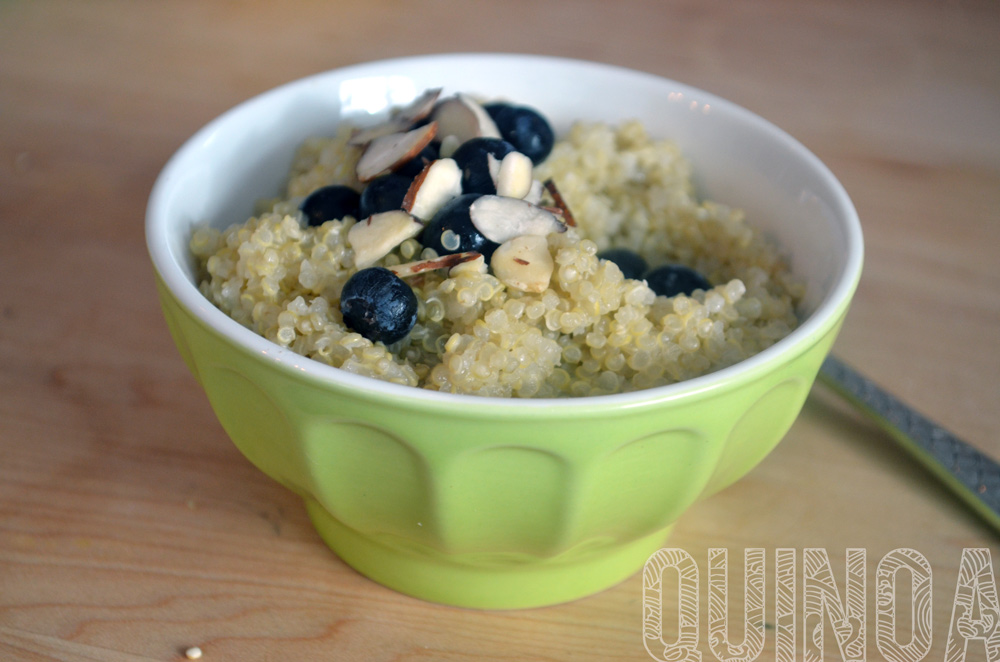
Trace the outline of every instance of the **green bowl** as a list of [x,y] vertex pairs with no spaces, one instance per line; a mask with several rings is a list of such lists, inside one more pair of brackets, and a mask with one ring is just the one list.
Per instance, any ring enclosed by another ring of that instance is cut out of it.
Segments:
[[[799,143],[766,121],[722,99],[670,80],[600,64],[531,56],[477,54],[428,56],[378,62],[332,71],[285,85],[234,108],[199,131],[171,159],[156,183],[147,212],[147,241],[169,330],[229,436],[251,463],[302,497],[317,531],[338,556],[361,573],[395,590],[431,601],[480,608],[524,608],[564,602],[600,591],[634,574],[664,542],[673,524],[691,504],[733,483],[753,468],[782,438],[795,419],[844,318],[860,276],[863,250],[860,226],[851,201],[830,171]],[[342,118],[369,119],[431,87],[508,97],[543,110],[559,132],[576,120],[642,120],[654,136],[674,139],[693,162],[701,194],[744,209],[751,223],[775,239],[806,286],[801,325],[787,337],[751,359],[709,375],[678,384],[628,394],[561,400],[511,400],[437,393],[364,378],[312,361],[271,343],[230,319],[199,293],[187,244],[193,226],[208,222],[221,228],[250,216],[255,199],[278,193],[298,142],[311,135],[329,134]]]

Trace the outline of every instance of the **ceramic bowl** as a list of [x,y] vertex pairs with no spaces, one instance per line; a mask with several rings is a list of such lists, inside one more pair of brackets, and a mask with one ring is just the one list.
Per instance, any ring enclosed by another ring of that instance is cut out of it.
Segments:
[[[664,543],[671,527],[690,505],[741,478],[774,448],[796,418],[847,311],[862,268],[862,238],[857,215],[847,194],[831,172],[801,144],[762,118],[709,93],[653,75],[595,63],[533,56],[467,54],[413,57],[346,67],[287,84],[239,105],[198,131],[170,160],[157,181],[147,209],[147,239],[166,320],[182,356],[202,387],[226,432],[251,463],[302,497],[320,537],[350,566],[385,586],[426,600],[480,608],[519,608],[559,603],[595,593],[632,575]],[[284,350],[236,323],[199,294],[188,243],[193,226],[209,223],[221,228],[250,217],[255,200],[279,193],[296,147],[306,136],[330,135],[342,119],[371,123],[430,87],[508,98],[541,109],[560,133],[577,120],[615,122],[638,117],[653,136],[674,139],[692,161],[700,194],[745,209],[749,222],[773,238],[807,288],[798,329],[772,347],[739,364],[690,381],[633,393],[579,399],[515,400],[446,394],[385,383],[345,372]]]

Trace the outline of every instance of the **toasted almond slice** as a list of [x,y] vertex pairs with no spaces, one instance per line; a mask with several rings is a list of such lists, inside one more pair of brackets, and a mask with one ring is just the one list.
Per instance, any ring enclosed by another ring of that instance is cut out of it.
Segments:
[[453,135],[462,143],[472,138],[481,137],[501,138],[500,134],[493,120],[480,104],[467,95],[460,93],[439,101],[430,117],[439,124],[439,135],[445,137]]
[[390,118],[374,125],[356,130],[348,140],[348,144],[354,146],[364,146],[375,139],[395,133],[405,132],[411,128],[413,124],[427,117],[432,111],[442,90],[438,87],[426,91],[407,105],[393,109]]
[[405,106],[393,110],[391,115],[393,119],[400,120],[408,124],[412,124],[425,118],[432,112],[442,91],[442,88],[433,88],[427,90],[415,99]]
[[460,263],[451,268],[449,272],[449,276],[455,276],[464,273],[474,273],[483,274],[487,273],[487,267],[484,256],[478,254],[478,257]]
[[447,135],[442,138],[439,150],[439,156],[443,158],[451,157],[461,145],[461,143],[457,136],[453,135]]
[[370,266],[383,257],[402,242],[419,234],[425,226],[404,210],[393,210],[375,214],[355,224],[348,230],[347,237],[348,242],[353,249],[355,266],[360,269]]
[[358,179],[363,182],[369,181],[380,175],[397,167],[415,157],[436,136],[437,126],[435,122],[431,123],[410,131],[394,133],[376,138],[370,142],[358,162],[356,168]]
[[396,133],[405,132],[409,127],[411,123],[405,121],[399,120],[393,118],[368,127],[361,128],[353,132],[347,144],[353,146],[364,146],[378,138]]
[[402,202],[402,208],[418,218],[426,220],[431,219],[438,210],[447,202],[462,193],[462,173],[456,162],[452,158],[436,159],[426,166],[413,181]]
[[487,168],[495,189],[496,188],[500,172],[501,160],[491,153],[486,153],[487,161]]
[[541,203],[545,189],[541,181],[533,179],[529,190],[528,194],[524,196],[524,200],[532,204],[539,205]]
[[476,260],[477,258],[482,259],[482,255],[477,252],[464,252],[445,255],[440,257],[427,260],[417,261],[386,267],[401,278],[415,275],[430,270],[445,268],[452,268],[460,264]]
[[490,241],[501,244],[517,236],[528,235],[542,236],[555,232],[560,233],[566,231],[566,227],[557,216],[549,211],[520,199],[495,195],[484,195],[474,201],[470,207],[470,220],[479,232]]
[[525,235],[512,238],[498,247],[491,258],[491,267],[495,276],[507,286],[526,292],[538,293],[543,292],[548,288],[554,269],[554,262],[548,248],[548,244],[545,236]]
[[544,187],[549,193],[558,209],[562,210],[562,219],[569,227],[575,227],[576,223],[570,210],[568,205],[565,201],[558,189],[554,181],[550,178],[543,182]]
[[530,193],[533,181],[533,165],[530,158],[519,152],[511,152],[504,156],[501,162],[496,180],[497,195],[523,199]]

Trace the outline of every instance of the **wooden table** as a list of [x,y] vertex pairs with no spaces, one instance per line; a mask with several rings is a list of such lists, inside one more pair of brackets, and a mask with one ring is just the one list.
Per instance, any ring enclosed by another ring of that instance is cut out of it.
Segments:
[[[319,71],[371,59],[439,51],[523,51],[605,61],[674,78],[729,98],[788,130],[830,165],[855,200],[867,235],[866,271],[835,351],[902,398],[980,448],[1000,456],[1000,259],[1000,4],[983,2],[548,2],[204,2],[145,3],[42,1],[0,3],[0,660],[181,660],[187,646],[201,646],[204,660],[652,660],[643,645],[641,574],[601,594],[565,606],[492,614],[426,604],[378,586],[350,570],[322,545],[297,498],[252,468],[227,439],[168,336],[157,302],[143,236],[144,204],[157,171],[187,136],[229,106],[277,84]],[[763,547],[770,574],[778,549],[792,549],[801,571],[806,548],[826,549],[840,593],[845,593],[847,548],[866,549],[867,659],[883,660],[875,634],[875,570],[883,556],[901,548],[919,551],[933,570],[931,661],[944,659],[963,549],[988,550],[996,567],[999,539],[872,425],[818,387],[780,448],[742,482],[690,510],[667,545],[688,552],[701,571],[700,645],[704,660],[715,660],[706,635],[708,549],[729,548],[734,640],[741,641],[742,550]],[[828,622],[826,660],[843,660]],[[986,660],[982,641],[972,640],[967,660]],[[761,661],[774,659],[775,638],[769,629]],[[900,609],[899,640],[908,640],[909,613]],[[775,601],[769,578],[766,617],[772,623]],[[678,610],[665,598],[668,620]]]

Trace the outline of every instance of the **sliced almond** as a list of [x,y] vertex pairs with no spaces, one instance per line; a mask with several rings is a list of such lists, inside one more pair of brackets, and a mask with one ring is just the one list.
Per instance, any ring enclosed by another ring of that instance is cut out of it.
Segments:
[[453,135],[462,143],[472,138],[480,137],[501,138],[500,133],[492,119],[479,103],[467,95],[460,93],[439,101],[430,117],[439,124],[439,134],[442,138]]
[[462,193],[462,173],[456,162],[452,158],[436,159],[426,166],[413,181],[402,202],[402,208],[418,218],[426,220],[431,219],[438,210],[447,202]]
[[501,160],[488,151],[486,155],[487,161],[487,168],[495,189],[496,187],[500,171]]
[[526,292],[537,293],[543,292],[548,288],[554,269],[554,262],[548,248],[548,244],[545,236],[525,235],[513,238],[498,247],[491,258],[491,267],[495,276],[507,286]]
[[526,235],[543,236],[554,232],[559,233],[566,231],[566,227],[554,213],[521,199],[495,195],[484,195],[474,201],[469,210],[471,222],[482,235],[491,241],[501,244],[515,237]]
[[447,255],[427,260],[416,261],[388,267],[391,271],[401,278],[416,275],[430,270],[446,268],[450,269],[460,264],[476,260],[477,258],[481,260],[483,256],[477,252],[461,252]]
[[512,152],[503,156],[495,182],[497,191],[497,195],[523,199],[530,193],[533,182],[533,165],[530,158],[519,152]]
[[568,205],[565,201],[558,189],[553,179],[548,179],[543,182],[544,188],[548,191],[558,209],[562,212],[561,216],[565,223],[571,227],[575,227],[576,223],[570,210]]
[[483,274],[487,273],[487,268],[484,256],[480,255],[473,259],[459,263],[450,269],[449,276],[455,276],[464,273],[474,273]]
[[365,146],[375,139],[385,136],[406,131],[410,127],[410,122],[393,119],[389,119],[378,124],[367,127],[361,128],[353,132],[351,136],[348,140],[348,144],[354,146]]
[[440,143],[439,152],[439,156],[443,158],[451,157],[461,145],[461,143],[457,136],[451,135],[445,135]]
[[434,88],[426,91],[407,105],[392,110],[390,118],[375,125],[356,130],[348,140],[348,144],[354,146],[364,146],[375,139],[395,133],[405,132],[411,128],[413,124],[427,117],[432,111],[441,92],[441,88]]
[[552,206],[543,205],[539,205],[540,208],[553,214],[565,227],[569,227],[569,224],[566,223],[564,216],[564,210],[558,207]]
[[528,193],[523,199],[531,204],[540,205],[545,189],[541,181],[533,179]]
[[364,220],[358,222],[348,230],[347,239],[354,252],[354,265],[360,269],[370,266],[404,241],[417,235],[423,230],[423,224],[404,210],[393,210],[375,214]]
[[428,116],[434,109],[441,92],[443,88],[433,88],[427,90],[418,97],[405,106],[396,109],[392,111],[392,119],[411,124],[421,120]]
[[363,182],[369,181],[382,174],[400,166],[416,156],[425,147],[432,141],[436,134],[437,128],[436,122],[431,123],[410,131],[393,133],[376,138],[369,143],[357,164],[356,169],[358,179]]

